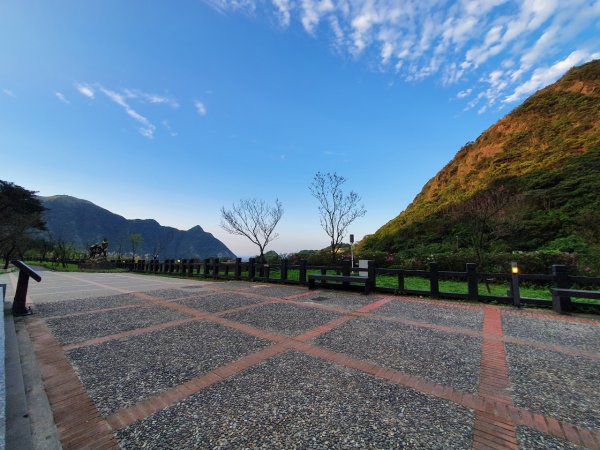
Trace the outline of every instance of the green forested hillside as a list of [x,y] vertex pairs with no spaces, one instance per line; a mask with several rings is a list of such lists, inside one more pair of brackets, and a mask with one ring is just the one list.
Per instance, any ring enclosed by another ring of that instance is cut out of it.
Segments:
[[571,70],[556,83],[534,94],[521,105],[483,133],[477,140],[464,146],[450,163],[427,183],[408,208],[360,243],[365,250],[390,250],[403,253],[417,253],[447,251],[457,248],[476,247],[475,238],[482,237],[481,246],[498,250],[533,250],[547,248],[566,250],[590,249],[599,244],[598,227],[600,212],[600,61],[594,61]]

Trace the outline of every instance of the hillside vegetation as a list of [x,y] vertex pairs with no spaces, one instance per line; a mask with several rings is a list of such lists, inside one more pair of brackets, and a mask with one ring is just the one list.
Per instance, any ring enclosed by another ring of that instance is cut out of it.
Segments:
[[[600,60],[572,69],[558,81],[528,98],[524,103],[484,132],[476,141],[466,144],[447,165],[427,183],[405,211],[363,240],[361,249],[399,252],[407,255],[449,251],[480,246],[486,250],[504,251],[550,249],[566,251],[591,251],[599,245],[600,193]],[[484,239],[478,243],[474,242],[477,237]]]

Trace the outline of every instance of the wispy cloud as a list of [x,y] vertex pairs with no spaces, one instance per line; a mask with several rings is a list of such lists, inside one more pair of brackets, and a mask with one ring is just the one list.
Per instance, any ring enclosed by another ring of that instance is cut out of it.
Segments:
[[[177,100],[171,96],[148,93],[141,90],[132,88],[118,89],[109,88],[100,83],[94,82],[92,83],[76,83],[75,88],[79,93],[91,99],[97,99],[96,93],[102,94],[111,101],[122,108],[123,111],[132,119],[139,124],[138,132],[143,136],[149,139],[154,138],[157,127],[145,112],[143,115],[139,110],[149,109],[148,105],[165,105],[174,108],[178,108],[179,104]],[[173,130],[167,120],[162,120],[161,123],[171,136],[178,135]],[[55,95],[62,101],[68,103],[68,101],[62,93],[56,91]]]
[[78,92],[79,92],[83,95],[91,99],[95,99],[95,94],[94,89],[90,86],[86,84],[76,84],[76,88]]
[[578,51],[573,52],[564,59],[557,62],[549,67],[541,67],[536,69],[528,80],[517,86],[513,93],[502,100],[506,103],[511,103],[519,100],[526,95],[530,94],[539,89],[555,81],[571,67],[592,59],[600,58],[600,53],[591,55],[584,51]]
[[[326,36],[332,39],[335,48],[380,69],[394,72],[399,78],[413,82],[429,78],[437,78],[442,85],[458,85],[457,99],[470,97],[489,107],[502,103],[505,98],[517,98],[530,87],[555,78],[557,73],[567,69],[560,61],[582,63],[600,51],[600,40],[585,38],[596,33],[600,17],[600,0],[315,0],[273,0],[269,3],[263,0],[207,0],[208,4],[222,12],[229,11],[260,12],[274,15],[281,26],[286,27],[296,21],[313,37]],[[552,76],[543,74],[543,70],[552,70]],[[572,57],[573,53],[589,57]]]
[[57,98],[62,102],[66,104],[70,104],[70,102],[64,95],[64,94],[58,91],[57,91],[54,93]]
[[125,96],[129,99],[135,99],[145,103],[156,104],[166,104],[174,108],[178,108],[179,106],[178,102],[173,98],[166,96],[148,93],[141,91],[137,89],[124,89],[123,91]]
[[116,92],[105,88],[103,86],[99,86],[99,90],[105,94],[108,98],[118,105],[122,107],[126,114],[142,125],[138,130],[141,135],[152,140],[156,127],[144,116],[131,107],[125,99],[125,95]]
[[2,91],[4,95],[14,98],[16,98],[16,97],[15,93],[11,90],[7,89],[3,89],[3,91]]
[[207,112],[206,106],[205,105],[202,101],[196,100],[195,102],[194,100],[194,105],[197,112],[200,116],[206,116]]

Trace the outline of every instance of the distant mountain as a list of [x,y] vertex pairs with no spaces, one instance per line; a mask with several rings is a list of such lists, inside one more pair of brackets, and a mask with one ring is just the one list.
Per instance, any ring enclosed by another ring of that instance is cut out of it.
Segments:
[[142,236],[142,241],[135,253],[142,256],[158,254],[160,259],[222,257],[236,257],[233,253],[220,241],[211,234],[204,231],[199,225],[185,231],[170,227],[162,226],[155,220],[126,219],[88,201],[65,195],[58,195],[49,197],[39,197],[46,209],[45,218],[48,229],[55,239],[60,238],[75,245],[78,249],[85,249],[105,238],[109,241],[109,252],[121,253],[125,255],[131,255],[131,243],[128,237],[136,232]]
[[600,215],[600,59],[569,70],[560,80],[529,97],[526,101],[479,136],[476,141],[466,144],[447,165],[430,180],[407,208],[360,244],[366,249],[389,251],[440,251],[456,249],[460,241],[465,242],[472,234],[454,212],[467,202],[483,204],[488,194],[495,195],[500,188],[511,195],[501,212],[512,221],[510,233],[505,233],[497,242],[507,250],[532,250],[548,248],[568,250],[576,246],[598,244],[597,224]]

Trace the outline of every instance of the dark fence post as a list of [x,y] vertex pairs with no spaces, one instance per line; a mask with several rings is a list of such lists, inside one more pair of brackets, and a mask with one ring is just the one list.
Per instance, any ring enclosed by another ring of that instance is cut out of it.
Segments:
[[307,267],[307,262],[305,259],[301,259],[300,261],[299,259],[299,280],[300,284],[306,284],[306,280],[307,270],[306,265]]
[[[566,265],[552,265],[553,281],[553,287],[557,288],[566,289],[570,289],[570,282]],[[553,295],[553,310],[559,313],[568,313],[572,311],[572,305],[570,296]]]
[[[341,275],[344,276],[350,276],[351,274],[350,270],[351,262],[347,260],[342,260],[341,263]],[[350,286],[349,285],[349,282],[343,282],[342,285],[346,287]]]
[[370,287],[369,291],[374,291],[376,287],[376,280],[375,265],[375,261],[371,260],[367,260],[367,271]]
[[474,301],[478,301],[478,279],[476,269],[476,263],[467,263],[466,266],[467,277],[468,291],[468,299]]
[[405,289],[405,283],[404,272],[402,269],[398,272],[397,276],[398,284],[398,293],[403,293]]
[[287,258],[285,258],[281,260],[280,271],[280,278],[283,282],[287,281],[288,277],[288,262]]
[[263,267],[263,278],[266,280],[264,281],[268,281],[270,277],[270,265],[268,264],[264,264]]
[[255,258],[249,258],[248,277],[250,281],[254,281],[255,275]]
[[430,280],[430,289],[432,297],[439,297],[439,283],[438,264],[435,262],[429,262]]
[[240,280],[241,278],[242,269],[241,258],[236,258],[235,261],[235,279]]
[[212,259],[213,273],[213,278],[216,279],[219,277],[219,258],[214,258]]

